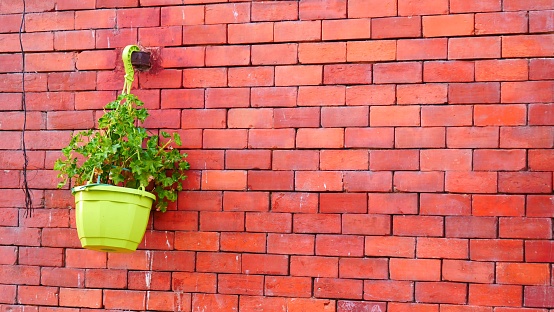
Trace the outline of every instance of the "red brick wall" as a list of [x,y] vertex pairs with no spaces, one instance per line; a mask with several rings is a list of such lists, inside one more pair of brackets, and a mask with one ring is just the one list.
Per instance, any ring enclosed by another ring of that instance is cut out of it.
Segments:
[[[23,6],[21,0],[0,0],[0,311],[85,312],[116,310],[186,311],[467,312],[545,312],[554,310],[553,172],[554,168],[554,3],[550,0],[348,0],[255,1],[195,0],[27,0],[23,45],[26,51],[26,81],[28,176],[36,208],[32,218],[24,218],[22,183],[22,65],[18,35]],[[168,213],[154,213],[140,250],[131,254],[106,254],[81,249],[74,226],[73,198],[68,190],[55,190],[57,179],[52,165],[74,129],[92,128],[104,104],[114,99],[124,84],[120,55],[123,46],[137,43],[154,51],[155,70],[139,74],[134,89],[152,111],[149,128],[177,130],[183,135],[191,167],[185,190]]]

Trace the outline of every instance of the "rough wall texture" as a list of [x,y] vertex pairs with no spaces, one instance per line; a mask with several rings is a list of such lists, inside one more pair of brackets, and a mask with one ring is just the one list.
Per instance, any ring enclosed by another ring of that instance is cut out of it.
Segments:
[[[177,0],[27,0],[23,41],[26,57],[27,145],[29,157],[29,181],[36,207],[31,218],[24,218],[22,182],[22,63],[18,35],[24,5],[20,0],[0,0],[0,311],[76,312],[111,311],[274,311],[399,312],[403,311],[462,312],[554,312],[553,172],[554,168],[554,3],[550,0],[334,0],[271,1]],[[124,85],[120,57],[122,46],[138,43],[156,55],[156,69],[138,76],[134,89],[152,111],[149,128],[177,130],[182,134],[192,168],[184,191],[168,213],[154,213],[140,250],[131,254],[106,254],[81,249],[74,226],[73,198],[68,190],[55,190],[57,179],[52,165],[74,129],[91,129],[104,104],[114,99]]]

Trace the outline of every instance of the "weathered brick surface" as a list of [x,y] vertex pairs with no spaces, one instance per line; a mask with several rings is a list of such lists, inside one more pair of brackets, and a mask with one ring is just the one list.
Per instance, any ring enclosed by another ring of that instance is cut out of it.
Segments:
[[[553,224],[554,212],[554,6],[552,0],[289,0],[279,1],[193,0],[63,0],[27,1],[22,41],[26,59],[21,58],[19,29],[23,11],[23,1],[0,0],[0,241],[0,311],[64,312],[121,311],[225,311],[394,312],[417,311],[450,312],[545,312],[554,310]],[[192,168],[177,201],[166,214],[155,212],[139,250],[131,254],[106,254],[81,249],[76,232],[72,197],[68,189],[56,190],[57,177],[52,165],[74,130],[94,128],[105,103],[113,100],[124,82],[120,51],[130,43],[152,51],[154,68],[138,74],[133,88],[152,113],[148,128],[178,130]],[[29,158],[28,180],[36,208],[31,219],[25,217],[23,191],[23,137]],[[22,80],[25,66],[25,116],[23,111]],[[21,134],[25,118],[28,132]]]

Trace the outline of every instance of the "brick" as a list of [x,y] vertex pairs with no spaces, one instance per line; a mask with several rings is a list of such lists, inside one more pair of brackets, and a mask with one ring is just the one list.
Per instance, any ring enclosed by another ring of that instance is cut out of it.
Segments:
[[410,126],[419,126],[420,120],[419,113],[420,115],[420,107],[415,105],[408,106],[374,106],[370,108],[370,127],[397,126],[407,127]]
[[52,130],[60,130],[83,129],[89,129],[94,127],[94,119],[92,111],[59,111],[55,112],[49,112],[46,117],[47,127],[45,128]]
[[160,52],[161,64],[164,68],[177,67],[189,67],[204,66],[205,54],[205,47],[169,47],[167,48],[163,48]]
[[426,16],[422,17],[423,35],[425,37],[457,36],[463,36],[472,35],[474,32],[474,14],[456,14],[454,15],[444,15]]
[[244,229],[244,212],[214,212],[204,211],[200,213],[200,231],[215,231],[224,232],[243,231]]
[[407,311],[418,311],[433,312],[437,312],[439,308],[438,304],[434,304],[412,303],[394,303],[394,302],[389,304],[389,308],[388,310],[392,312]]
[[182,70],[172,70],[168,69],[159,72],[155,74],[150,73],[146,73],[140,76],[140,87],[148,89],[169,88],[180,88],[182,85]]
[[421,15],[444,14],[448,13],[448,1],[443,0],[437,1],[425,0],[417,3],[410,0],[398,0],[398,15],[403,16]]
[[381,194],[377,193],[372,193],[368,195],[368,210],[370,213],[393,214],[417,214],[417,194],[401,193],[385,193]]
[[414,282],[408,281],[382,280],[364,280],[364,300],[389,301],[413,301],[414,295]]
[[346,44],[343,42],[330,42],[328,43],[300,43],[298,47],[298,58],[299,62],[303,64],[324,63],[329,63],[346,62]]
[[291,256],[290,261],[290,276],[300,276],[323,277],[334,278],[338,277],[338,258],[334,257],[308,256]]
[[533,171],[552,171],[553,166],[552,165],[554,157],[554,152],[551,150],[529,150],[528,154],[529,156],[529,169]]
[[265,150],[227,150],[226,153],[226,169],[271,169],[271,151]]
[[6,304],[15,304],[16,302],[16,298],[17,286],[15,285],[1,285],[0,288],[0,293],[2,294],[0,297],[0,302]]
[[344,65],[324,65],[324,84],[370,84],[372,81],[372,65],[368,64],[348,64]]
[[300,20],[332,19],[345,18],[347,9],[347,0],[333,0],[326,3],[321,2],[316,0],[301,0],[299,3],[299,16]]
[[250,275],[228,274],[223,274],[218,276],[218,291],[223,294],[230,294],[253,295],[263,295],[263,275]]
[[5,73],[20,72],[22,69],[22,60],[20,56],[16,54],[0,54],[0,59],[1,63],[0,72]]
[[441,127],[423,127],[419,128],[413,127],[407,127],[403,128],[397,128],[395,134],[395,148],[441,148],[445,146],[445,129]]
[[290,233],[292,230],[292,215],[288,213],[276,213],[250,212],[246,214],[246,231],[253,232],[267,232]]
[[102,301],[102,289],[89,289],[67,288],[60,288],[59,293],[59,305],[69,307],[92,308],[101,308],[103,304]]
[[364,86],[348,86],[346,89],[346,105],[385,105],[394,104],[396,100],[395,93],[395,87],[391,85],[368,85]]
[[274,170],[315,170],[319,169],[319,154],[317,151],[305,150],[285,150],[281,151],[277,150],[273,151],[272,168]]
[[316,107],[300,107],[298,108],[279,108],[274,110],[274,116],[273,114],[275,128],[287,128],[291,127],[306,128],[320,127],[320,109]]
[[[221,233],[221,251],[236,252],[265,252],[266,243],[266,239],[264,234],[260,233]],[[245,261],[243,257],[243,262]],[[244,262],[243,265],[244,268]]]
[[133,7],[138,5],[138,1],[136,0],[119,0],[115,1],[101,0],[96,1],[98,2],[97,6],[101,8],[116,8]]
[[285,255],[278,255],[256,254],[244,254],[242,257],[242,274],[257,274],[280,275],[288,275],[288,270],[289,258]]
[[552,11],[548,11],[533,11],[529,13],[529,30],[531,33],[544,32],[548,32],[553,30],[554,26],[552,25],[553,19],[552,15]]
[[493,262],[479,262],[475,261],[453,260],[443,260],[442,274],[443,280],[458,282],[481,283],[492,283],[494,279],[495,266]]
[[540,240],[536,240],[532,241],[525,241],[525,262],[552,262],[552,259],[554,259],[554,249],[551,248],[554,242],[550,241]]
[[548,264],[524,263],[497,263],[496,268],[497,283],[502,284],[532,285],[548,285],[550,281],[550,269]]
[[275,69],[275,86],[287,86],[310,85],[318,85],[322,83],[323,79],[323,66],[319,65],[293,65],[289,66],[277,66]]
[[370,152],[370,168],[372,171],[389,170],[415,170],[419,169],[419,155],[416,150],[402,150],[398,149],[396,150],[374,150]]
[[294,129],[255,129],[249,131],[248,144],[249,148],[292,148],[294,145]]
[[543,0],[537,1],[531,1],[527,0],[521,1],[508,0],[504,5],[503,9],[506,11],[510,11],[531,10],[552,9],[553,8],[552,4],[548,1]]
[[289,312],[314,311],[330,312],[335,311],[336,300],[323,299],[303,298],[288,298],[287,301],[287,308]]
[[527,126],[525,127],[502,127],[500,134],[500,147],[505,148],[551,148],[554,135],[549,127],[533,126]]
[[65,12],[54,12],[32,13],[25,15],[25,32],[47,31],[51,31],[70,30],[74,29],[74,12],[69,11]]
[[[397,85],[397,104],[442,104],[447,103],[447,84],[409,84],[407,85]],[[430,108],[425,107],[426,109]]]
[[396,59],[396,41],[392,40],[373,40],[369,41],[352,41],[347,43],[347,62],[368,62],[387,61],[391,61]]
[[125,47],[128,42],[129,38],[138,38],[138,30],[132,28],[130,29],[120,29],[116,30],[112,29],[102,29],[96,30],[96,48],[121,48]]
[[51,266],[55,266],[59,267],[62,266],[63,250],[59,248],[47,248],[25,247],[20,247],[19,254],[19,264],[24,265]]
[[241,23],[245,23],[250,21],[250,4],[244,3],[222,3],[218,4],[212,4],[206,5],[205,10],[205,24],[226,24]]
[[447,146],[450,148],[497,148],[499,140],[499,127],[457,127],[455,128],[449,128],[446,134]]
[[136,27],[151,27],[160,26],[160,8],[130,8],[128,9],[121,9],[117,10],[117,26],[121,28]]
[[250,90],[247,88],[210,88],[206,90],[205,105],[206,108],[224,108],[245,107],[249,107]]
[[318,204],[319,200],[317,195],[312,193],[303,193],[296,192],[292,193],[272,193],[271,198],[271,212],[282,212],[313,213],[317,212],[318,208]]
[[357,257],[363,256],[364,250],[364,239],[362,236],[346,235],[316,235],[316,244],[315,249],[316,255],[323,256]]
[[70,71],[75,69],[75,53],[71,52],[52,52],[50,53],[35,53],[26,55],[25,64],[26,70],[33,71],[44,72]]
[[272,297],[256,296],[242,296],[240,300],[239,309],[242,311],[257,311],[258,309],[262,309],[265,311],[277,311],[286,309],[287,303],[285,298]]
[[449,194],[421,194],[419,199],[420,203],[420,215],[469,215],[471,212],[471,199],[469,195]]
[[360,280],[348,279],[340,278],[342,279],[330,278],[318,278],[320,277],[314,279],[314,296],[322,298],[334,298],[357,299],[361,299],[363,294],[363,282]]
[[18,251],[15,246],[0,246],[0,256],[2,256],[1,261],[0,259],[0,264],[15,265],[18,257]]
[[91,70],[110,69],[114,69],[116,64],[116,54],[111,51],[83,51],[77,55],[76,62],[76,68],[79,70]]
[[475,14],[475,33],[480,35],[489,34],[509,34],[526,33],[528,28],[528,18],[526,12],[497,12],[493,13]]
[[[421,124],[423,127],[444,126],[470,126],[473,122],[473,109],[471,106],[457,105],[449,105],[445,106],[421,106]],[[427,131],[421,130],[425,133]]]
[[[188,161],[190,165],[190,169],[211,169],[218,170],[224,168],[224,152],[216,150],[188,150],[185,152],[188,156]],[[192,188],[186,190],[196,190],[200,189],[201,183],[201,172],[195,172],[189,175],[188,183],[191,183],[190,187],[195,186]]]
[[146,306],[148,310],[164,311],[169,311],[180,308],[182,304],[182,306],[190,306],[191,302],[191,294],[176,293],[172,292],[167,292],[149,291],[147,299]]
[[421,165],[420,169],[423,171],[434,171],[438,170],[445,171],[464,171],[471,170],[472,162],[472,155],[471,150],[453,149],[444,150],[434,149],[429,149],[420,151],[420,161]]
[[524,196],[514,195],[473,195],[472,214],[476,216],[523,216],[524,212],[525,200]]
[[40,277],[40,270],[38,266],[12,265],[0,265],[1,270],[0,273],[0,283],[4,284],[31,285],[39,285]]
[[480,103],[498,103],[500,100],[500,84],[495,82],[482,82],[478,83],[469,83],[449,84],[449,103],[454,104],[461,103],[459,104]]
[[175,241],[174,245],[175,249],[180,250],[207,251],[215,251],[219,250],[219,240],[220,236],[219,233],[209,232],[175,232]]
[[204,6],[199,5],[197,6],[177,6],[161,7],[161,26],[189,25],[199,25],[204,24]]
[[89,29],[110,28],[114,28],[116,23],[116,11],[111,9],[101,10],[103,9],[98,9],[94,10],[75,11],[75,29]]
[[400,63],[380,63],[373,66],[374,73],[374,77],[373,79],[375,84],[392,83],[415,83],[422,82],[422,64],[418,62],[404,62]]
[[421,17],[417,16],[410,16],[406,17],[399,17],[377,18],[371,20],[371,37],[374,39],[399,38],[414,38],[421,37],[422,34]]
[[316,20],[312,21],[286,21],[276,22],[274,26],[274,42],[292,42],[315,41],[321,40],[321,21]]
[[489,12],[500,11],[502,7],[501,0],[487,0],[483,1],[477,0],[466,1],[462,0],[454,0],[450,2],[450,13],[460,13],[483,12]]
[[343,20],[326,20],[322,21],[322,40],[366,39],[370,38],[371,30],[371,24],[370,19],[345,19]]
[[397,45],[398,52],[396,56],[397,60],[423,60],[446,59],[447,49],[447,38],[438,38],[436,39],[418,39],[402,40],[398,40]]
[[375,127],[371,128],[345,128],[345,147],[352,148],[392,148],[394,145],[394,129],[391,127]]
[[87,288],[126,288],[127,284],[127,271],[123,270],[105,269],[87,269],[85,275],[85,284]]
[[232,24],[228,25],[228,43],[232,44],[251,43],[273,42],[273,23],[267,22],[263,22],[261,23],[254,23]]
[[309,128],[302,128],[298,130],[296,136],[296,148],[340,148],[344,147],[344,130],[341,128],[319,128],[315,129]]
[[293,232],[298,233],[326,233],[335,234],[340,233],[341,229],[341,218],[339,214],[296,214],[293,223]]
[[280,2],[253,2],[251,9],[251,21],[275,21],[294,20],[298,20],[298,2],[294,1],[284,1]]
[[[216,292],[217,283],[216,280],[216,274],[209,273],[181,272],[171,272],[172,278],[172,284],[171,288],[175,291],[191,292],[214,293]],[[130,272],[130,274],[134,272]]]
[[391,225],[390,216],[380,215],[352,214],[344,214],[342,218],[342,233],[345,234],[376,235],[386,235],[390,233]]
[[552,188],[552,174],[544,172],[501,172],[498,179],[499,185],[498,187],[500,192],[513,193],[549,193]]
[[554,36],[550,35],[521,35],[517,36],[506,36],[502,37],[502,57],[506,58],[511,57],[552,57],[554,54]]
[[392,180],[392,174],[389,172],[345,172],[343,177],[344,185],[344,189],[349,192],[387,192],[391,190]]
[[525,287],[524,292],[524,305],[527,307],[534,307],[549,308],[554,307],[554,302],[553,297],[554,291],[554,287],[548,286],[528,286],[530,287]]
[[444,232],[443,228],[444,222],[443,218],[438,216],[417,216],[403,215],[401,216],[393,216],[393,234],[400,236],[442,236]]
[[269,233],[267,236],[267,252],[273,254],[307,255],[314,255],[315,245],[315,236],[307,234],[279,234]]
[[394,176],[394,183],[393,188],[398,191],[403,192],[440,192],[444,190],[444,173],[436,171],[428,172],[419,172],[401,171],[397,171]]
[[466,61],[450,61],[448,62],[425,62],[423,72],[423,78],[425,82],[470,82],[474,80],[474,63]]
[[244,65],[248,65],[250,61],[250,49],[248,46],[234,45],[228,45],[226,46],[210,46],[206,48],[206,66],[221,66]]
[[217,24],[215,25],[187,25],[183,26],[183,42],[188,45],[203,44],[222,44],[227,43],[227,30],[226,25],[222,24]]
[[498,224],[497,220],[492,217],[457,216],[450,216],[445,218],[445,229],[446,237],[469,238],[492,238],[496,237]]
[[146,293],[142,291],[120,290],[105,290],[103,302],[104,302],[104,307],[108,309],[115,309],[119,307],[129,309],[145,309],[146,305]]
[[251,190],[285,191],[289,190],[289,191],[293,190],[293,185],[294,175],[292,171],[250,171],[248,174],[248,189]]
[[228,117],[227,124],[228,128],[273,128],[273,109],[267,108],[258,108],[254,109],[248,108],[237,108],[233,109],[228,109]]
[[501,285],[479,284],[469,284],[469,298],[468,303],[472,305],[485,305],[498,306],[496,305],[507,306],[520,307],[522,303],[522,293],[523,291],[522,286],[516,285]]
[[[478,126],[493,126],[497,125],[499,126],[506,125],[504,126],[517,125],[525,125],[527,118],[527,110],[525,105],[513,104],[515,105],[476,105],[474,108],[474,124]],[[490,116],[492,112],[494,115]]]
[[343,187],[342,174],[336,171],[297,171],[295,177],[295,190],[300,191],[342,191]]
[[552,59],[531,59],[529,63],[529,80],[543,80],[554,79],[554,73],[549,69],[554,62]]
[[415,298],[417,302],[428,303],[438,303],[461,304],[466,304],[467,289],[466,285],[461,283],[441,282],[418,282],[415,286]]
[[551,217],[554,212],[552,209],[554,203],[551,198],[547,195],[528,195],[526,203],[527,210],[526,212],[528,217]]
[[470,259],[478,261],[523,261],[523,242],[520,240],[498,239],[486,240],[487,239],[470,240]]
[[369,161],[369,155],[367,151],[361,150],[349,150],[345,151],[325,150],[320,151],[320,170],[367,170]]
[[[203,108],[204,104],[204,91],[200,89],[166,89],[161,92],[161,109],[182,108],[195,108],[199,109]],[[189,117],[187,116],[182,116],[182,120]],[[204,111],[191,111],[194,112],[206,112]],[[182,128],[188,125],[181,125]]]
[[196,271],[199,272],[232,273],[241,273],[241,256],[235,253],[213,252],[198,252],[196,258]]
[[545,102],[550,102],[554,100],[554,93],[550,92],[554,89],[554,84],[547,81],[528,81],[524,82],[503,82],[501,88],[502,94],[501,103],[522,103]]
[[[183,86],[186,88],[211,87],[227,87],[227,75],[228,71],[227,68],[191,68],[189,69],[183,69]],[[200,100],[202,100],[202,106],[204,103],[204,97]],[[163,93],[169,90],[163,90],[162,94]]]
[[417,237],[417,252],[416,256],[419,258],[431,258],[454,259],[467,259],[469,256],[469,245],[468,240],[464,239],[440,238],[431,238]]
[[93,49],[95,46],[95,33],[91,30],[79,30],[77,31],[70,31],[58,32],[54,33],[54,50],[82,50]]
[[[158,27],[140,28],[138,34],[140,44],[150,47],[153,46],[178,46],[182,44],[182,27],[178,26],[164,26],[162,27]],[[164,36],[160,36],[159,33],[164,33]]]
[[504,238],[514,238],[537,239],[552,239],[552,225],[551,220],[542,218],[508,217],[502,217],[499,222],[499,237]]
[[[0,230],[0,234],[2,234],[2,237],[0,237],[0,241],[1,245],[9,245],[32,246],[39,246],[40,242],[40,236],[39,229],[32,228],[10,227],[2,227]],[[21,196],[21,205],[23,202],[23,196]],[[7,195],[12,195],[9,193],[4,193]]]
[[441,273],[440,266],[440,260],[432,259],[412,259],[390,258],[390,278],[393,280],[427,281],[439,281]]
[[279,276],[266,276],[265,279],[264,293],[268,296],[279,296],[301,298],[309,298],[311,295],[311,289],[312,283],[311,278],[307,277]]
[[192,311],[198,312],[207,307],[216,311],[227,312],[237,311],[238,307],[238,296],[234,295],[214,294],[205,294],[200,293],[192,295]]
[[341,258],[339,261],[339,274],[340,278],[353,278],[376,279],[387,279],[388,275],[388,262],[386,259],[356,258]]
[[[262,87],[258,88],[251,88],[251,107],[292,107],[296,106],[297,94],[297,88],[293,87]],[[287,110],[274,110],[276,118],[279,112],[283,112]],[[276,126],[279,119],[275,118]]]
[[480,59],[484,58],[488,59],[493,58],[499,58],[501,54],[501,40],[497,37],[467,37],[463,38],[450,38],[448,45],[448,59]]
[[[251,61],[253,65],[275,65],[296,64],[298,60],[298,45],[291,43],[287,43],[285,44],[277,44],[253,45],[251,48]],[[269,2],[253,2],[253,8],[258,3],[264,4]]]
[[456,172],[452,171],[446,173],[445,186],[445,191],[460,193],[495,193],[497,190],[497,177],[496,173],[490,172],[477,172],[471,171],[463,172],[465,171]]

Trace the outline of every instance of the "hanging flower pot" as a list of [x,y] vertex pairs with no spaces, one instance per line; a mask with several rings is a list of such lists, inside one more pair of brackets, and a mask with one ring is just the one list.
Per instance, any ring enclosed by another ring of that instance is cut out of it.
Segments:
[[142,240],[146,229],[152,205],[156,197],[152,194],[143,190],[134,189],[101,184],[90,184],[74,188],[73,192],[75,196],[76,210],[76,223],[79,238],[83,247],[89,249],[108,252],[134,252]]

